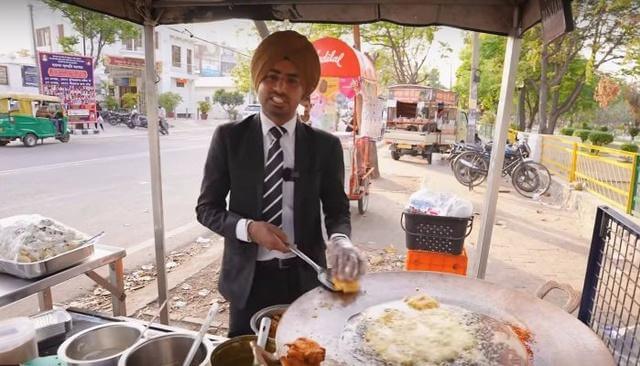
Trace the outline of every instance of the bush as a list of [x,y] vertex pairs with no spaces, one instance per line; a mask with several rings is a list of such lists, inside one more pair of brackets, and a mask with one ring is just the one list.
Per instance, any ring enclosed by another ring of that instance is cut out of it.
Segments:
[[598,131],[604,132],[608,132],[609,130],[610,129],[606,126],[602,126],[598,128]]
[[236,108],[244,103],[244,97],[242,93],[237,91],[229,92],[223,89],[218,89],[215,93],[213,97],[213,102],[221,105],[228,115],[231,120],[237,120],[238,114]]
[[113,96],[110,95],[105,98],[105,104],[108,110],[114,110],[118,107],[118,103],[117,99]]
[[588,136],[589,142],[590,140],[593,145],[599,146],[603,146],[613,142],[614,138],[613,134],[605,132],[597,131],[592,131]]
[[167,112],[174,112],[176,107],[183,101],[182,97],[178,94],[174,92],[166,92],[159,95],[158,102],[160,106],[164,107]]
[[206,114],[210,111],[211,107],[211,104],[207,101],[199,101],[198,104],[199,110],[200,108],[200,113],[205,114]]
[[628,132],[632,139],[633,140],[640,132],[640,128],[635,127],[631,127]]
[[574,134],[575,128],[571,127],[565,127],[560,130],[560,132],[561,134],[567,136],[573,136]]
[[625,143],[621,145],[621,150],[629,152],[636,153],[638,152],[639,148],[637,144],[629,143]]
[[586,122],[583,122],[581,125],[581,129],[588,130],[592,130],[592,128],[590,124]]
[[573,136],[576,136],[580,138],[583,143],[586,142],[589,136],[592,131],[591,130],[583,129],[576,129],[573,134]]
[[138,94],[134,93],[125,93],[121,98],[122,107],[127,109],[131,109],[136,106],[137,106],[138,102]]

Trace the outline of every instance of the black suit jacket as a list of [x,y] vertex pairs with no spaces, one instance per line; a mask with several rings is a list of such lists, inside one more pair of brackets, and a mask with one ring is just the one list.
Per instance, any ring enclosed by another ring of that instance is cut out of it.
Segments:
[[[198,222],[225,238],[222,266],[219,283],[219,291],[227,300],[242,305],[246,303],[253,279],[258,248],[256,244],[238,241],[235,231],[237,222],[242,218],[261,220],[264,167],[263,135],[259,115],[253,115],[239,122],[226,123],[218,127],[212,139],[205,166],[201,190],[196,209]],[[341,144],[338,138],[328,133],[298,122],[295,131],[295,171],[298,176],[295,181],[294,198],[294,220],[295,242],[302,251],[322,266],[326,266],[325,247],[321,225],[321,202],[325,217],[326,234],[342,233],[350,237],[351,226],[350,222],[349,201],[344,191],[344,164]],[[301,282],[305,290],[312,289],[318,284],[315,272],[309,266],[304,266]],[[226,199],[229,193],[228,206]]]

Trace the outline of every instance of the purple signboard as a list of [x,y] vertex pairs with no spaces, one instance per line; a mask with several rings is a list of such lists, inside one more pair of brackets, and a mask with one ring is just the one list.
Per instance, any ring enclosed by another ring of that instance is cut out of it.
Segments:
[[96,94],[93,77],[93,63],[91,57],[54,53],[38,52],[41,81],[41,90],[43,94],[56,96],[60,98],[67,111],[70,123],[84,123],[96,121]]

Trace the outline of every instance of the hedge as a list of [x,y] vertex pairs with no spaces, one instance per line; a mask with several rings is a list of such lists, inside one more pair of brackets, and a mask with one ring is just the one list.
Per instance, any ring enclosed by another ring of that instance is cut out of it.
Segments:
[[588,136],[589,142],[590,140],[593,145],[599,146],[603,146],[613,142],[614,138],[613,134],[605,132],[596,131],[592,131]]
[[570,127],[565,127],[560,130],[560,132],[561,134],[567,136],[573,136],[575,129],[576,128]]
[[576,136],[580,138],[583,143],[586,142],[589,136],[593,131],[584,129],[578,129],[574,131],[573,136]]
[[639,148],[637,144],[629,143],[625,143],[621,145],[621,150],[629,152],[636,153],[638,152]]

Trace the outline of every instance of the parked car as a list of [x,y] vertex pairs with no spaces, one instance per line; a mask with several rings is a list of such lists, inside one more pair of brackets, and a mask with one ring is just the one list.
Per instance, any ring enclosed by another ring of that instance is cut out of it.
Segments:
[[244,119],[254,114],[256,114],[260,113],[261,108],[260,104],[248,104],[241,113],[241,119]]

